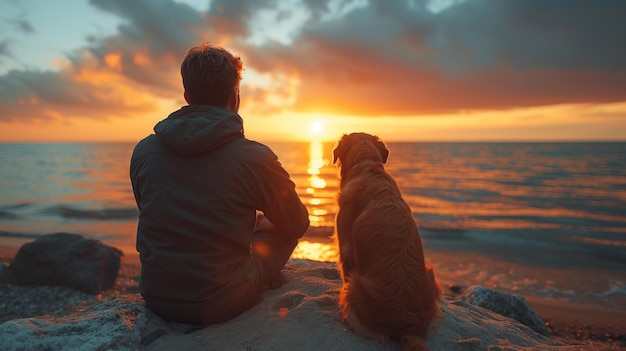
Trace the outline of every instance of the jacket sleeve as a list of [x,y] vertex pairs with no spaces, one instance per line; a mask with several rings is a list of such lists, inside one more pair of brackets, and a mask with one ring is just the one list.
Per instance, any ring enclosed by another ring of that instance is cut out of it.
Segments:
[[295,190],[295,185],[290,178],[288,173],[284,169],[278,161],[276,156],[272,154],[272,158],[266,159],[261,168],[261,181],[262,197],[259,210],[263,211],[268,220],[274,225],[276,232],[286,237],[298,239],[304,235],[309,225],[309,221],[308,212]]
[[140,169],[139,171],[140,166],[139,157],[135,148],[131,157],[129,172],[130,176],[131,184],[134,196],[138,209],[141,210],[141,192],[140,175],[139,177]]

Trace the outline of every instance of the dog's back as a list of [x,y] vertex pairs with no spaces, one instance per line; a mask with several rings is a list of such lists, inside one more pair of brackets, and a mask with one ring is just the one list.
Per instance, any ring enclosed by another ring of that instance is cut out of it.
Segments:
[[[418,229],[409,207],[403,199],[395,182],[383,167],[386,155],[372,159],[371,154],[362,150],[354,153],[353,147],[370,147],[358,141],[359,146],[344,144],[343,150],[338,146],[342,169],[341,189],[339,197],[339,212],[337,216],[336,232],[340,247],[340,267],[344,281],[339,302],[347,322],[359,334],[376,338],[389,338],[399,341],[403,350],[428,350],[422,341],[439,310],[437,303],[439,292],[432,268],[425,266],[422,245]],[[366,154],[371,156],[361,160]]]

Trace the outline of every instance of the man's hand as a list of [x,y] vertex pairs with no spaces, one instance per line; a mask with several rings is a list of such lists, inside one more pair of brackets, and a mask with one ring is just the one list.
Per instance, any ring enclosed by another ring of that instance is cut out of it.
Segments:
[[255,230],[253,231],[258,232],[273,232],[275,229],[274,225],[268,220],[262,212],[257,212]]

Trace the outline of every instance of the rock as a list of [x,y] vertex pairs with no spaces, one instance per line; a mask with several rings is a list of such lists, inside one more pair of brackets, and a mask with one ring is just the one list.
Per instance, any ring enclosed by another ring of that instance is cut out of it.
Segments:
[[[392,351],[400,350],[397,342],[362,338],[347,328],[340,315],[337,301],[341,283],[334,263],[324,263],[291,259],[283,271],[287,282],[280,288],[266,291],[258,305],[231,321],[213,325],[188,333],[188,326],[149,322],[144,332],[146,343],[142,350],[149,351],[188,350],[199,349],[198,344],[208,350],[253,350],[257,351],[284,350],[313,351],[321,350],[330,351],[350,350],[369,351],[385,350]],[[443,296],[439,304],[442,310],[441,320],[435,323],[429,337],[424,341],[430,350],[463,351],[492,350],[508,350],[579,351],[581,346],[570,346],[541,335],[515,320],[457,299]]]
[[0,325],[0,344],[3,350],[22,350],[26,351],[45,350],[138,350],[141,339],[141,331],[149,318],[154,318],[144,304],[143,300],[139,294],[127,295],[61,316],[47,316],[10,320]]
[[8,284],[0,284],[0,324],[8,320],[22,318],[45,315],[56,315],[73,311],[79,306],[85,305],[94,301],[99,301],[98,296],[61,286],[24,286]]
[[528,305],[524,297],[517,295],[509,295],[481,286],[471,286],[459,297],[463,301],[486,309],[513,319],[529,327],[535,331],[543,335],[549,335],[549,332],[544,323],[536,314],[532,308]]
[[459,284],[452,284],[454,285],[450,285],[448,288],[450,292],[456,295],[463,293],[468,287],[467,285]]
[[22,246],[6,270],[4,281],[9,283],[23,285],[53,285],[64,286],[89,293],[96,294],[113,286],[117,278],[121,263],[122,252],[115,248],[102,244],[98,241],[84,238],[78,234],[57,233],[44,236]]
[[[132,350],[155,351],[184,350],[273,350],[326,351],[357,350],[362,351],[399,350],[398,343],[363,338],[350,331],[342,320],[337,303],[341,281],[336,279],[335,264],[290,259],[283,271],[286,279],[283,287],[265,292],[257,305],[233,320],[209,326],[205,328],[164,321],[146,308],[140,294],[126,295],[88,307],[83,307],[69,314],[10,320],[0,325],[0,347],[3,351],[66,350]],[[430,350],[462,351],[483,350],[508,350],[579,351],[582,345],[568,345],[541,335],[515,320],[464,301],[443,296],[439,304],[443,314],[425,341]]]

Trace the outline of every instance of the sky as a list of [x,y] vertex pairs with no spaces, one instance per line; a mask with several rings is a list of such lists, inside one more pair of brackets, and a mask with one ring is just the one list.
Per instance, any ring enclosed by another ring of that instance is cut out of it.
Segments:
[[244,60],[240,113],[247,137],[261,141],[336,139],[346,132],[368,132],[390,141],[626,141],[626,11],[626,1],[616,0],[259,0],[0,0],[0,142],[138,141],[151,133],[154,125],[185,104],[179,66],[188,49],[204,41],[223,46]]

